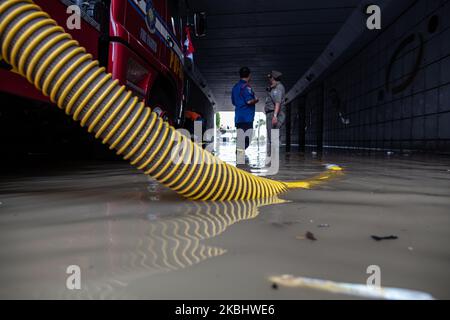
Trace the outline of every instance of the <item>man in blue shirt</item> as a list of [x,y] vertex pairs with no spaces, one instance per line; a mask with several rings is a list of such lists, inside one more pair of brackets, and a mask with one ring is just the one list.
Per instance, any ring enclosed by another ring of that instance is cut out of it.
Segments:
[[233,86],[232,93],[232,103],[235,107],[235,125],[238,130],[238,141],[237,152],[244,152],[246,151],[239,148],[239,134],[245,133],[245,149],[247,149],[250,144],[252,134],[253,124],[255,113],[255,106],[258,101],[253,90],[249,84],[251,77],[251,70],[247,67],[242,67],[239,72],[240,77],[240,81]]

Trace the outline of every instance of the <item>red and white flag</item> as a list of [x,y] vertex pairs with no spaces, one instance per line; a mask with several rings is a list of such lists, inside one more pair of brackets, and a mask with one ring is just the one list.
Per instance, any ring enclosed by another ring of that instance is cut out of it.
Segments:
[[187,26],[185,27],[186,39],[184,43],[185,51],[185,56],[191,60],[193,64],[194,61],[193,58],[193,55],[195,51],[192,41],[191,37],[190,28],[191,27]]

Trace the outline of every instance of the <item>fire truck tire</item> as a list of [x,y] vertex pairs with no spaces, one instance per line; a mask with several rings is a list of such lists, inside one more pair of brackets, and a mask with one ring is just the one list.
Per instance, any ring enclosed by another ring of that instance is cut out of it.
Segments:
[[174,121],[173,111],[176,107],[176,104],[172,100],[169,95],[166,91],[157,86],[157,87],[152,88],[152,92],[155,92],[149,97],[148,105],[152,106],[154,111],[164,120],[168,122],[169,124],[173,125]]
[[70,117],[112,149],[137,168],[183,196],[195,200],[219,200],[254,199],[274,196],[291,188],[303,187],[304,183],[282,182],[256,176],[227,164],[192,142],[173,128],[123,86],[109,74],[74,40],[31,0],[0,0],[0,41],[2,58],[44,94]]

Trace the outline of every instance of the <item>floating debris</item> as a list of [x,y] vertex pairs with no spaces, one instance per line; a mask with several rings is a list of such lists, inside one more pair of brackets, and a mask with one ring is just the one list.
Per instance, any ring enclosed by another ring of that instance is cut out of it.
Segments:
[[283,286],[290,287],[299,287],[308,288],[335,293],[351,295],[368,298],[394,300],[435,300],[430,294],[423,292],[399,288],[381,287],[371,285],[348,283],[342,283],[326,280],[303,277],[295,277],[291,275],[283,275],[281,276],[273,276],[269,278],[270,282]]
[[398,239],[398,237],[394,235],[388,236],[379,236],[374,235],[370,236],[375,240],[377,241],[388,240],[394,240]]
[[314,234],[308,231],[303,237],[303,235],[301,236],[296,236],[296,239],[299,240],[304,240],[308,239],[312,241],[317,241],[317,239]]
[[305,235],[306,238],[310,240],[315,241],[317,240],[314,235],[314,234],[308,231]]
[[321,228],[328,228],[331,226],[328,224],[319,224],[318,227]]

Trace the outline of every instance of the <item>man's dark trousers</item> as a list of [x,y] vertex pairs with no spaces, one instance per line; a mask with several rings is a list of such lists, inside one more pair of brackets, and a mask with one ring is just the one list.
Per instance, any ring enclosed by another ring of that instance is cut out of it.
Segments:
[[[253,128],[253,122],[242,122],[240,123],[236,123],[236,127],[238,130],[240,129],[244,131],[245,134],[247,131],[248,130],[252,130]],[[247,134],[245,137],[245,149],[247,149],[249,147],[252,135],[253,134]],[[238,141],[240,141],[239,138],[238,136]],[[238,133],[239,135],[239,132]]]

